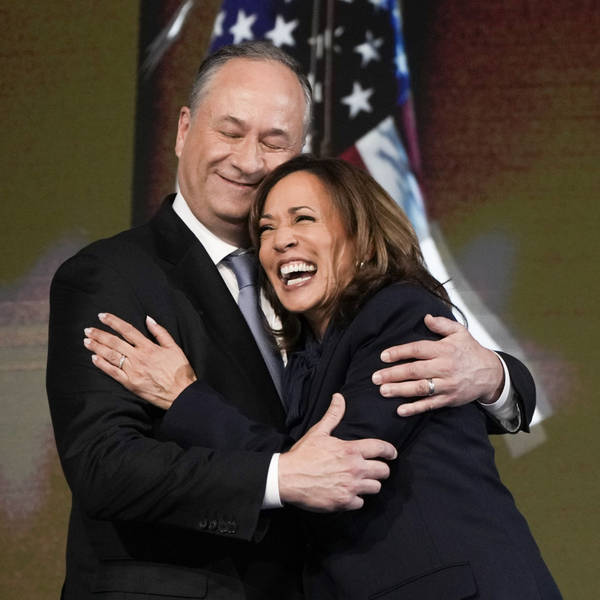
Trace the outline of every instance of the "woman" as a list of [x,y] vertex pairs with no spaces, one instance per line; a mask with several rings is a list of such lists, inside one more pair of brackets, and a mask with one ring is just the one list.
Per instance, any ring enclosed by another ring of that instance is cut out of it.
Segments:
[[283,392],[288,404],[288,427],[292,438],[297,439],[323,415],[334,392],[341,391],[346,399],[346,412],[334,435],[347,439],[378,436],[397,445],[399,457],[391,466],[391,476],[377,496],[367,499],[362,510],[334,515],[303,515],[310,539],[306,560],[305,587],[308,598],[499,598],[560,598],[560,594],[513,499],[499,479],[485,425],[485,417],[475,404],[402,419],[393,419],[394,407],[380,396],[370,377],[381,366],[380,351],[394,344],[431,337],[422,320],[427,313],[451,317],[451,306],[444,288],[426,271],[415,235],[405,215],[370,176],[340,160],[299,157],[277,168],[261,185],[251,216],[251,230],[264,270],[264,288],[283,325],[278,333],[289,355]]

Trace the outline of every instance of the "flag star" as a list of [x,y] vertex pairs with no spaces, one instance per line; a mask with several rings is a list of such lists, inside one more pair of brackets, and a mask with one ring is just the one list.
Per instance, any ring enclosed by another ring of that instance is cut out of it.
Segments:
[[254,39],[251,28],[256,20],[257,16],[254,14],[247,15],[243,9],[238,10],[237,21],[228,31],[233,35],[233,44],[237,44],[245,40],[250,40]]
[[371,31],[367,31],[365,40],[362,44],[355,46],[354,50],[361,55],[362,59],[361,64],[362,67],[366,66],[372,60],[380,60],[381,57],[377,49],[380,48],[383,43],[383,39],[381,38],[374,39],[373,35]]
[[223,23],[226,15],[225,11],[220,11],[215,20],[215,23],[213,28],[212,37],[218,37],[223,35]]
[[369,102],[369,98],[373,93],[374,89],[363,89],[359,82],[353,82],[353,89],[351,94],[342,98],[341,102],[349,106],[350,112],[350,118],[352,119],[361,111],[372,112],[372,108]]
[[281,15],[277,15],[274,28],[265,34],[265,38],[270,39],[273,44],[278,47],[282,47],[285,43],[290,46],[295,46],[295,42],[292,36],[292,31],[297,27],[299,23],[298,19],[295,19],[286,23]]

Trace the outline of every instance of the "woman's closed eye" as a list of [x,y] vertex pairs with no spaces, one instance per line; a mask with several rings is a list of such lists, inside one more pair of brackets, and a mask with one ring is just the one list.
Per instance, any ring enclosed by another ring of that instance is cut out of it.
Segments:
[[270,231],[274,229],[272,225],[270,224],[262,224],[264,225],[260,225],[258,229],[259,235],[263,235],[264,232]]
[[307,214],[300,214],[295,216],[295,223],[303,221],[315,222],[316,218],[314,216]]

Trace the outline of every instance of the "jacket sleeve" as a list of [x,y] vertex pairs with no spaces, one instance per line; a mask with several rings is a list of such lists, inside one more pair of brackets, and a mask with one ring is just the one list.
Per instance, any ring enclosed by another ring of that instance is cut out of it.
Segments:
[[57,272],[51,287],[47,387],[50,408],[58,451],[66,478],[75,498],[88,516],[96,519],[153,523],[198,530],[206,529],[206,514],[228,526],[209,532],[244,539],[252,539],[257,527],[271,453],[195,446],[183,448],[175,442],[157,439],[156,430],[163,412],[134,396],[93,366],[89,353],[83,346],[83,329],[96,322],[99,311],[114,312],[144,331],[143,317],[146,313],[142,303],[124,277],[101,257],[83,253],[69,260]]
[[163,418],[157,434],[162,438],[176,441],[181,447],[202,446],[220,449],[245,450],[260,452],[279,452],[291,446],[294,442],[289,436],[269,426],[253,421],[227,402],[225,398],[214,390],[203,381],[197,380],[183,391],[175,400]]
[[[509,374],[513,391],[520,411],[521,419],[519,430],[529,432],[529,426],[533,417],[536,405],[536,387],[532,376],[527,367],[520,361],[516,358],[503,352],[498,352],[506,364]],[[488,433],[493,434],[499,434],[510,433],[499,422],[486,412]]]
[[[352,402],[347,402],[346,415],[342,424],[343,435],[357,438],[375,435],[384,437],[401,445],[409,440],[412,434],[427,417],[421,416],[399,419],[395,413],[396,404],[380,397],[377,388],[371,384],[371,375],[374,371],[386,367],[379,359],[380,352],[389,346],[425,339],[439,339],[425,327],[423,320],[426,313],[454,318],[448,308],[440,301],[424,291],[409,285],[395,285],[379,294],[368,304],[352,326],[353,334],[353,356],[342,393]],[[507,365],[522,417],[521,428],[527,432],[535,407],[535,385],[527,368],[514,357],[501,353]],[[488,433],[506,433],[505,429],[484,410],[479,407],[485,418],[485,422]],[[410,402],[419,398],[404,398],[403,402]],[[377,423],[380,430],[373,430],[372,424]]]
[[[381,351],[391,346],[424,339],[439,339],[425,327],[423,320],[426,313],[453,318],[449,309],[440,301],[425,291],[410,285],[396,284],[378,293],[363,309],[352,324],[344,338],[349,347],[350,359],[345,381],[341,391],[346,400],[346,410],[343,420],[332,434],[347,439],[357,439],[367,437],[378,437],[395,444],[400,451],[409,444],[413,437],[430,417],[428,413],[401,419],[396,414],[397,402],[380,396],[378,387],[372,384],[371,377],[373,372],[386,366],[380,360]],[[409,403],[417,398],[403,398],[402,402]]]

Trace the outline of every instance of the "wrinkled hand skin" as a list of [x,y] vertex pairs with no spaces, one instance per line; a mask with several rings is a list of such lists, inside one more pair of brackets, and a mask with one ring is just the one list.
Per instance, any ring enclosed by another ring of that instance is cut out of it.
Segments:
[[397,453],[393,445],[381,440],[367,439],[344,441],[331,436],[331,432],[340,423],[345,411],[345,402],[341,394],[335,394],[327,412],[288,452],[281,454],[279,461],[279,491],[282,502],[315,512],[328,512],[360,509],[364,503],[362,495],[377,494],[381,488],[381,481],[389,477],[390,470],[385,460],[396,459]]
[[[392,363],[407,361],[373,373],[373,383],[380,386],[380,393],[386,397],[425,397],[420,400],[400,405],[397,410],[399,416],[411,416],[439,408],[460,406],[476,400],[489,404],[498,399],[504,386],[504,372],[500,360],[496,354],[480,345],[463,325],[446,318],[427,315],[424,321],[429,330],[443,337],[438,341],[425,340],[409,343],[384,350],[381,356],[383,362]],[[429,396],[429,379],[433,380],[435,387],[435,395]]]

